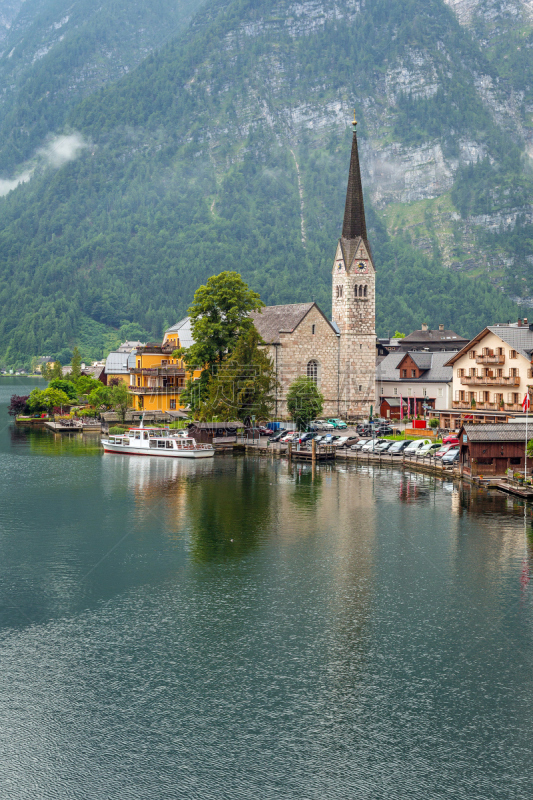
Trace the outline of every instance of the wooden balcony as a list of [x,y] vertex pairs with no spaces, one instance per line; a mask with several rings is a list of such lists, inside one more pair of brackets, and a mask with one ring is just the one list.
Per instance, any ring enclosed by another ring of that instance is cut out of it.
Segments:
[[452,408],[462,410],[466,412],[490,411],[503,413],[508,412],[522,412],[523,410],[521,403],[506,403],[502,406],[498,403],[476,401],[475,407],[472,407],[469,400],[459,401],[452,401]]
[[476,363],[486,365],[497,365],[502,366],[505,362],[505,355],[484,355],[480,356],[476,356]]
[[185,377],[186,372],[185,369],[176,365],[171,365],[167,366],[163,366],[154,368],[135,368],[130,370],[131,374],[140,375],[148,377],[153,377],[176,376]]
[[163,386],[132,386],[130,385],[127,390],[132,393],[145,395],[162,394],[180,394],[184,390],[185,386],[175,386],[171,385]]
[[461,385],[477,385],[500,386],[520,386],[520,376],[502,376],[498,377],[480,376],[465,376],[461,378]]

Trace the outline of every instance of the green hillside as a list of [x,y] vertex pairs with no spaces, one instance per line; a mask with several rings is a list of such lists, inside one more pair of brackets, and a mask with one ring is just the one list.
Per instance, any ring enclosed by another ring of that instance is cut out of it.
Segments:
[[[475,70],[495,70],[442,0],[376,0],[359,8],[350,0],[338,0],[334,11],[317,3],[314,16],[291,4],[239,0],[207,4],[184,35],[174,39],[122,80],[96,92],[66,112],[64,123],[51,133],[77,132],[85,144],[76,159],[56,169],[39,164],[32,178],[0,201],[0,352],[9,363],[34,354],[67,354],[74,342],[81,342],[85,357],[98,354],[123,323],[137,323],[153,339],[185,312],[197,285],[221,270],[237,269],[268,304],[314,299],[329,313],[331,264],[341,224],[350,148],[349,120],[352,106],[358,108],[362,161],[371,146],[411,148],[437,139],[452,158],[461,138],[476,139],[502,180],[508,180],[524,156],[519,138],[502,151],[503,132],[475,89]],[[443,323],[463,334],[474,334],[487,323],[516,317],[517,305],[489,283],[445,268],[437,239],[426,252],[414,246],[408,229],[388,235],[382,211],[369,192],[366,200],[378,279],[378,333]],[[414,49],[431,57],[433,94],[399,93],[393,103],[384,90],[385,77],[412,58]],[[458,170],[453,194],[461,215],[471,178],[464,168]],[[4,140],[0,160],[12,158],[12,142]],[[528,192],[530,178],[523,172],[517,191]]]

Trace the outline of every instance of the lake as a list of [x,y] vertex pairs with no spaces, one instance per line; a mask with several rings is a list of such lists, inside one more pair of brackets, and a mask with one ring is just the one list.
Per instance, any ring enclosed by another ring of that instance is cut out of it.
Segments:
[[225,457],[196,462],[102,454],[97,435],[56,437],[44,431],[16,429],[5,411],[11,393],[26,394],[36,382],[15,378],[0,380],[0,796],[9,800],[167,800],[181,798],[244,800],[511,799],[533,797],[533,638],[531,510],[503,494],[489,494],[423,475],[370,467],[320,465],[317,470],[276,460]]

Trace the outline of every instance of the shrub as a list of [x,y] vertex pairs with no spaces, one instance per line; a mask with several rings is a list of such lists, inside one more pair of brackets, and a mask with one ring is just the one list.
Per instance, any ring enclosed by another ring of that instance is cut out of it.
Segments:
[[429,424],[430,428],[434,429],[438,427],[439,422],[438,418],[432,418],[429,420]]
[[124,433],[124,432],[128,429],[120,426],[113,426],[109,428],[109,434],[112,435],[119,435]]
[[30,413],[30,410],[27,402],[30,396],[19,396],[15,394],[11,396],[10,404],[8,408],[8,414],[11,416],[15,416],[26,415]]

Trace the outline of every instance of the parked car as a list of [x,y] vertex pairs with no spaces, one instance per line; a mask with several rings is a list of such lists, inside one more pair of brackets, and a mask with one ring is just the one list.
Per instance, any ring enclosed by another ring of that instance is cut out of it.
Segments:
[[452,466],[458,462],[460,454],[460,448],[459,446],[455,448],[451,448],[448,452],[443,455],[442,460],[442,466]]
[[300,435],[299,438],[300,443],[304,443],[311,440],[315,437],[314,433],[307,432]]
[[377,435],[384,436],[388,436],[393,435],[393,431],[392,427],[389,426],[391,425],[378,425],[375,429],[375,434]]
[[384,439],[372,439],[364,445],[362,449],[362,452],[374,452],[377,446],[383,442],[388,441]]
[[351,435],[347,436],[343,436],[339,438],[336,443],[336,447],[346,448],[350,447],[359,441],[359,437],[356,435]]
[[331,424],[334,428],[339,429],[345,429],[348,427],[346,423],[342,420],[337,418],[332,418],[327,420],[327,422]]
[[316,419],[318,420],[314,420],[311,424],[315,426],[317,430],[323,430],[325,424],[325,420],[321,419]]
[[360,438],[355,444],[351,445],[350,449],[354,451],[360,451],[364,445],[371,441],[367,438]]
[[448,444],[444,444],[436,451],[435,456],[435,458],[441,459],[450,449],[458,446],[458,443],[446,443]]
[[405,439],[400,441],[393,441],[388,451],[390,455],[401,455],[408,445],[414,440],[409,439]]
[[439,443],[432,443],[424,446],[418,451],[417,455],[423,457],[433,457],[436,451],[440,449],[442,445]]
[[423,446],[427,444],[431,444],[431,440],[427,439],[420,439],[411,441],[409,445],[405,448],[404,453],[407,456],[411,456],[416,455]]
[[385,439],[379,444],[374,448],[374,452],[384,453],[389,451],[394,441],[389,439]]
[[270,437],[269,442],[278,442],[281,438],[287,434],[287,430],[283,428],[273,433],[272,437]]
[[326,422],[324,422],[321,428],[322,430],[327,431],[331,431],[335,430],[335,426],[331,423],[328,421]]
[[443,446],[445,444],[459,444],[459,440],[455,434],[450,434],[443,438],[442,442]]
[[270,428],[263,426],[259,426],[258,429],[261,435],[271,437],[274,433],[274,431]]

